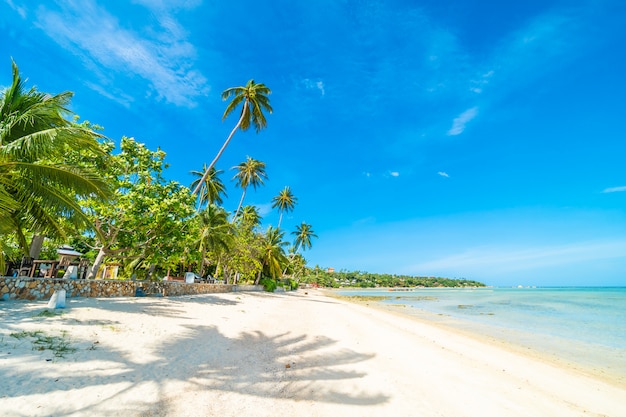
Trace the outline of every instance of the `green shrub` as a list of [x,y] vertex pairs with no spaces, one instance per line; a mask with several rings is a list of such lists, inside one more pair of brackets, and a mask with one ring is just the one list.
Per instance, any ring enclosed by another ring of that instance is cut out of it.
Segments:
[[275,280],[266,278],[267,279],[262,279],[260,282],[261,285],[263,285],[265,291],[269,292],[273,292],[277,289],[277,284]]

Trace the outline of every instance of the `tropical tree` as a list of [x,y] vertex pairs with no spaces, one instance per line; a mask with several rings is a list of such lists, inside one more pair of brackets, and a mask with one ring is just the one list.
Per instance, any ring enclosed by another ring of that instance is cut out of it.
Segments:
[[[317,236],[312,229],[311,225],[304,222],[303,221],[300,225],[296,226],[296,231],[292,232],[293,235],[295,235],[294,245],[295,249],[290,256],[290,264],[297,255],[300,249],[302,248],[304,249],[311,248],[312,244],[311,239],[313,238],[317,238]],[[286,267],[282,274],[286,274],[287,268]]]
[[296,226],[296,231],[292,232],[295,237],[294,245],[296,246],[295,254],[297,254],[302,247],[303,250],[312,248],[311,239],[319,237],[314,233],[310,224],[303,222],[302,221],[301,225]]
[[[262,249],[261,256],[263,268],[262,272],[267,276],[274,279],[280,277],[282,268],[284,266],[288,263],[283,247],[289,244],[283,240],[284,232],[279,229],[269,226],[265,234]],[[255,282],[255,285],[259,283],[261,276],[260,272]]]
[[268,177],[265,171],[265,163],[261,161],[252,158],[248,156],[246,161],[232,168],[237,170],[237,172],[233,178],[236,182],[237,186],[243,189],[243,192],[237,209],[235,213],[235,217],[236,219],[242,206],[248,188],[251,184],[255,190],[260,185],[264,185],[264,179],[267,179]]
[[239,214],[236,219],[235,219],[240,226],[244,228],[253,229],[260,225],[262,218],[256,206],[250,205],[245,205],[241,210]]
[[112,156],[106,172],[116,189],[112,202],[103,202],[95,198],[87,200],[85,206],[93,220],[97,233],[94,248],[98,252],[89,278],[95,277],[105,257],[134,260],[133,267],[140,268],[140,263],[151,266],[150,274],[154,265],[172,264],[183,253],[186,224],[193,213],[193,198],[188,189],[173,181],[166,181],[162,172],[167,166],[164,161],[166,154],[162,150],[152,151],[132,138],[123,137],[121,141],[120,153]]
[[[194,189],[200,186],[200,191],[198,195],[198,210],[206,203],[207,205],[216,204],[218,205],[223,203],[223,199],[222,196],[227,196],[226,191],[226,187],[219,177],[224,172],[221,170],[217,170],[213,167],[209,170],[205,163],[203,167],[203,171],[191,171],[191,174],[197,178],[191,185],[190,189]],[[208,176],[204,177],[204,172],[208,172]],[[204,182],[201,183],[202,178],[204,178]]]
[[206,260],[206,255],[209,251],[215,254],[218,259],[221,253],[228,250],[232,247],[234,240],[232,224],[228,220],[228,214],[222,207],[216,206],[211,206],[197,214],[197,219],[199,223],[199,235],[197,243],[201,256],[200,276],[204,276]]
[[68,155],[105,155],[98,140],[103,137],[87,126],[74,123],[66,119],[71,113],[68,108],[73,93],[69,92],[53,95],[40,92],[34,87],[26,91],[17,66],[13,61],[13,83],[0,94],[0,215],[1,233],[6,234],[9,229],[14,235],[25,257],[30,256],[27,232],[65,239],[69,229],[80,230],[90,227],[89,219],[82,210],[78,200],[93,196],[105,201],[109,195],[108,183],[90,166],[66,163]]
[[200,190],[202,184],[210,174],[210,170],[214,167],[237,130],[247,131],[253,125],[257,133],[261,130],[266,127],[266,119],[263,111],[267,111],[271,114],[273,110],[269,102],[268,96],[272,91],[262,83],[255,83],[254,80],[249,80],[245,86],[234,87],[226,89],[222,94],[222,99],[226,100],[231,97],[233,98],[226,108],[222,118],[224,120],[241,104],[243,104],[239,119],[237,123],[224,143],[216,156],[206,170],[199,183],[193,191],[193,194],[197,194]]
[[286,186],[279,194],[272,199],[272,208],[277,208],[280,214],[277,228],[280,228],[284,212],[292,212],[297,202],[297,198],[293,194],[289,186]]

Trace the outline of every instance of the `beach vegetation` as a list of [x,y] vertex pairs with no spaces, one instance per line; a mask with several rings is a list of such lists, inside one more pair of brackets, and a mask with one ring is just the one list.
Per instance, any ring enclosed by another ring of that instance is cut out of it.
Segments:
[[[110,189],[106,181],[97,170],[87,164],[73,164],[70,159],[103,154],[99,141],[105,138],[87,123],[80,124],[68,117],[73,115],[69,109],[72,93],[66,92],[54,95],[41,92],[34,87],[27,89],[14,61],[12,84],[0,93],[0,234],[15,241],[24,257],[30,258],[30,243],[37,235],[63,239],[90,226],[90,221],[80,204],[81,199],[94,197],[106,201],[110,195]],[[4,254],[8,250],[6,242],[2,248]],[[4,256],[0,262],[4,264]]]
[[318,267],[307,269],[307,273],[299,282],[320,287],[335,288],[410,288],[419,287],[430,288],[453,287],[485,287],[484,283],[473,280],[438,277],[417,276],[373,273],[358,271],[345,271],[331,272]]
[[[227,196],[225,184],[221,180],[220,175],[225,171],[221,170],[217,170],[214,166],[209,170],[205,163],[202,171],[191,171],[192,176],[197,177],[197,179],[193,181],[190,187],[193,189],[200,187],[198,195],[198,211],[206,205],[212,205],[210,204],[221,205],[223,202],[223,197]],[[204,177],[204,172],[208,172],[208,176]]]
[[268,178],[265,170],[266,166],[264,162],[252,158],[247,156],[247,160],[232,168],[237,170],[237,172],[233,178],[236,182],[236,186],[242,188],[243,192],[238,206],[235,212],[234,218],[237,218],[244,201],[246,195],[247,189],[250,185],[255,189],[259,186],[264,184],[264,180]]
[[123,137],[120,146],[120,153],[111,155],[106,174],[110,182],[115,185],[115,192],[110,202],[91,197],[85,201],[86,211],[92,220],[96,232],[92,237],[92,247],[97,252],[89,278],[95,277],[105,258],[126,260],[126,276],[141,275],[146,278],[150,278],[156,265],[166,267],[176,263],[181,258],[180,247],[185,244],[185,221],[191,218],[194,211],[193,198],[186,187],[164,178],[163,172],[167,167],[164,161],[166,153],[160,150],[152,151],[132,138]]
[[208,175],[223,153],[237,130],[247,131],[252,125],[258,134],[261,130],[265,128],[267,124],[264,112],[272,113],[273,110],[270,104],[268,96],[272,91],[262,83],[257,83],[253,80],[249,80],[245,86],[232,87],[223,91],[222,96],[223,100],[231,99],[224,112],[221,120],[225,120],[241,103],[242,107],[238,121],[233,129],[213,160],[207,168],[199,183],[193,191],[193,194],[197,194]]
[[[5,262],[18,267],[22,257],[56,259],[58,246],[70,244],[92,263],[86,278],[105,277],[101,267],[111,265],[118,272],[106,278],[129,279],[160,279],[166,276],[181,276],[189,272],[235,284],[262,284],[268,288],[280,286],[293,290],[311,273],[302,252],[310,248],[316,236],[310,223],[302,222],[292,231],[282,229],[284,214],[293,212],[298,200],[287,185],[269,203],[279,212],[278,225],[261,228],[263,219],[257,206],[243,204],[250,186],[255,189],[268,181],[265,162],[249,157],[233,168],[236,172],[233,179],[243,193],[233,213],[224,206],[227,189],[216,163],[237,130],[245,131],[252,127],[259,133],[267,126],[266,113],[273,112],[268,97],[271,92],[265,85],[251,80],[244,86],[229,88],[222,93],[223,100],[230,100],[221,120],[240,110],[237,123],[213,161],[190,173],[195,177],[189,188],[167,178],[166,153],[160,149],[153,150],[131,137],[123,137],[117,142],[102,135],[103,128],[87,121],[81,122],[68,109],[72,93],[50,94],[39,92],[35,87],[27,90],[17,68],[13,63],[13,83],[0,93],[0,249],[0,273],[5,271]],[[294,240],[288,243],[289,231]]]
[[269,292],[273,292],[277,289],[278,285],[277,281],[273,279],[267,278],[260,280],[260,285],[262,285],[265,291]]
[[280,228],[282,222],[283,214],[291,212],[294,208],[297,202],[297,198],[293,194],[289,186],[285,186],[279,193],[279,194],[272,199],[272,208],[277,208],[279,212],[279,219],[278,223],[277,228]]
[[77,348],[73,347],[67,337],[67,332],[62,331],[60,336],[49,335],[42,331],[23,331],[15,333],[11,333],[10,336],[18,340],[29,340],[32,346],[32,349],[38,351],[51,350],[55,358],[63,358],[68,354],[76,352]]

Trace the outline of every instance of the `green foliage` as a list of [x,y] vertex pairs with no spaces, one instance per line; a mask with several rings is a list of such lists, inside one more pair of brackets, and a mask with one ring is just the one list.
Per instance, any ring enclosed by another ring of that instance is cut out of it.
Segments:
[[96,260],[95,271],[103,257],[121,257],[126,263],[125,274],[129,276],[139,269],[148,269],[152,265],[158,264],[164,267],[175,264],[183,255],[186,239],[186,222],[194,213],[194,197],[190,195],[188,189],[173,181],[166,181],[163,176],[163,171],[168,167],[165,163],[165,154],[162,150],[152,151],[133,139],[124,137],[121,142],[119,154],[112,156],[106,174],[116,189],[112,202],[103,202],[98,199],[88,199],[86,205],[97,230],[96,238],[100,253]]
[[51,336],[46,334],[42,331],[23,331],[16,333],[11,333],[10,336],[19,340],[26,339],[30,340],[33,350],[41,351],[46,350],[52,351],[53,355],[58,358],[63,358],[67,354],[74,353],[77,349],[71,346],[70,342],[67,339],[67,333],[62,331],[61,336]]
[[484,287],[485,284],[477,281],[464,279],[454,279],[439,277],[424,277],[403,275],[379,274],[355,271],[328,272],[317,267],[313,270],[309,270],[307,275],[303,278],[301,282],[308,283],[330,288],[347,287],[365,288],[386,287]]
[[291,278],[287,278],[282,280],[282,283],[286,290],[297,290],[299,286],[299,283],[295,280]]
[[109,195],[109,185],[94,167],[87,164],[73,164],[72,158],[94,154],[102,154],[99,140],[102,136],[86,125],[73,123],[65,118],[72,113],[68,109],[73,94],[69,92],[53,95],[37,91],[34,87],[27,91],[16,66],[13,62],[13,83],[0,93],[0,236],[11,233],[25,256],[29,255],[29,245],[26,235],[30,232],[63,238],[76,231],[88,228],[90,223],[79,203],[81,198],[96,197],[104,201]]
[[276,290],[277,286],[277,282],[273,279],[266,278],[261,280],[260,283],[264,288],[265,291],[269,292],[273,292]]

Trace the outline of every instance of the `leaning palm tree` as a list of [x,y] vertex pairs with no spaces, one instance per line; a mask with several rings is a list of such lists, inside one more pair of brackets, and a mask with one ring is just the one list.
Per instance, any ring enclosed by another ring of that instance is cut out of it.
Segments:
[[13,80],[11,85],[0,93],[0,224],[7,226],[14,232],[24,255],[30,256],[25,230],[53,237],[66,237],[66,223],[75,228],[89,227],[90,222],[78,203],[79,198],[95,196],[105,199],[109,194],[107,183],[93,170],[85,165],[68,163],[68,155],[95,155],[104,156],[105,152],[98,141],[102,137],[87,126],[70,122],[63,117],[72,113],[67,108],[73,93],[67,92],[52,96],[38,91],[34,87],[27,91],[20,76],[17,65],[13,62]]
[[237,209],[234,218],[237,218],[239,212],[242,206],[247,190],[248,186],[252,185],[255,190],[260,185],[264,185],[264,179],[267,179],[268,177],[265,171],[265,163],[254,159],[248,156],[246,160],[240,164],[231,169],[237,169],[237,174],[232,178],[236,180],[236,185],[242,188],[243,192]]
[[[196,178],[191,185],[192,189],[200,185],[200,192],[198,195],[198,209],[199,211],[205,202],[209,207],[212,204],[222,204],[223,200],[222,196],[227,196],[226,192],[226,188],[219,176],[224,171],[213,168],[208,169],[205,163],[202,171],[191,171],[191,174]],[[204,177],[204,172],[209,172],[208,176]],[[205,178],[203,183],[199,183],[203,177]]]
[[243,104],[239,120],[222,146],[218,153],[205,172],[199,183],[193,191],[193,194],[198,193],[202,184],[228,145],[235,133],[238,129],[245,131],[254,126],[257,133],[261,130],[266,127],[266,119],[263,111],[267,111],[271,114],[273,110],[269,102],[268,96],[272,91],[262,83],[255,83],[254,80],[249,80],[245,86],[234,87],[226,89],[222,94],[222,99],[226,100],[231,97],[233,98],[227,107],[221,120],[225,120],[242,102]]
[[293,194],[289,186],[286,186],[279,194],[272,199],[272,208],[278,208],[280,214],[277,228],[280,228],[284,212],[292,212],[297,202],[297,198]]

